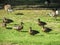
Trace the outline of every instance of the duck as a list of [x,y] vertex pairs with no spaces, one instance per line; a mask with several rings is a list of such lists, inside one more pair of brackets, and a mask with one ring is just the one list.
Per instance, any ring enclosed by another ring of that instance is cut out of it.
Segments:
[[43,32],[50,32],[52,29],[48,27],[43,27]]
[[5,17],[3,19],[4,24],[5,23],[10,23],[14,21]]
[[16,31],[21,31],[23,28],[23,22],[21,22],[21,25],[14,25],[13,29],[18,30]]
[[34,35],[39,33],[40,32],[36,30],[32,30],[32,27],[30,27],[29,32],[30,35]]
[[38,25],[44,27],[46,24],[47,26],[47,23],[42,21],[39,19],[38,20]]

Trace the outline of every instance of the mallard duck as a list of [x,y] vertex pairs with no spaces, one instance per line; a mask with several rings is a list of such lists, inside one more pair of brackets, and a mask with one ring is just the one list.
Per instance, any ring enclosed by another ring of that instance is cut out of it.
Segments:
[[34,30],[33,31],[31,26],[29,30],[30,35],[34,35],[40,32],[37,32],[39,31]]
[[23,22],[21,22],[21,25],[16,25],[12,28],[19,31],[23,29]]
[[8,19],[4,17],[3,20],[4,23],[10,23],[14,21],[10,19]]
[[47,27],[43,27],[43,32],[49,32],[53,29],[51,29]]
[[43,27],[45,27],[43,26],[47,24],[39,19],[38,20],[38,25]]

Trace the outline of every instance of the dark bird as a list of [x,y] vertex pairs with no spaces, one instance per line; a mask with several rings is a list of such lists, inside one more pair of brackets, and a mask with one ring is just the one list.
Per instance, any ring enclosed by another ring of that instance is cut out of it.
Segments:
[[33,31],[31,26],[29,31],[30,35],[34,35],[40,32],[37,32],[39,31],[34,30]]
[[23,28],[23,22],[21,22],[21,25],[16,25],[12,28],[18,31],[22,30]]
[[49,32],[53,29],[47,27],[43,27],[43,32]]
[[38,20],[38,25],[44,27],[47,23],[44,22],[39,19]]
[[10,23],[14,21],[10,19],[8,19],[4,17],[3,20],[4,23]]

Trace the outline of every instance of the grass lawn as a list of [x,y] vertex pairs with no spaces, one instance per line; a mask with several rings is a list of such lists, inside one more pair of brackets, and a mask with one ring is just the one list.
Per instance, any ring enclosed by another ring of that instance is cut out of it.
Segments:
[[[0,10],[0,45],[60,45],[60,17],[57,17],[57,21],[53,18],[55,17],[49,17],[51,16],[47,15],[51,10],[15,10],[11,13],[8,13],[3,10]],[[15,23],[16,24],[20,24],[21,21],[24,22],[24,27],[21,32],[16,31],[18,30],[11,29],[7,29],[1,26],[2,21],[3,17],[5,17],[13,20],[14,22],[11,23],[6,26],[9,27],[13,27]],[[42,19],[40,20],[45,22],[48,24],[46,26],[51,28],[53,30],[51,32],[47,33],[43,32],[41,27],[39,25],[38,27],[37,20],[38,18]],[[33,36],[28,33],[30,32],[26,32],[24,31],[29,31],[29,28],[30,26],[34,29],[40,32],[40,33]],[[20,15],[16,15],[17,13],[21,13],[24,15],[18,14]]]

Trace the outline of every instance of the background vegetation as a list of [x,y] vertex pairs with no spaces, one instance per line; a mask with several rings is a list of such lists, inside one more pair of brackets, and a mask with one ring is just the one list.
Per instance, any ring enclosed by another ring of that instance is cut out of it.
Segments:
[[[6,11],[2,10],[0,10],[0,45],[60,45],[60,18],[58,15],[57,20],[57,22],[54,17],[51,17],[48,15],[47,14],[52,11],[50,10],[15,10],[11,13],[7,13]],[[13,27],[15,23],[16,24],[20,24],[21,21],[24,22],[24,27],[20,33],[19,31],[12,29],[7,29],[1,26],[3,17],[5,17],[13,20],[14,22],[11,23],[6,26],[9,27]],[[46,26],[52,29],[52,31],[48,33],[43,32],[41,27],[39,25],[38,27],[37,19],[40,18],[42,22],[43,21],[47,23],[47,25]],[[34,29],[40,32],[40,33],[35,35],[35,36],[30,35],[28,31],[29,31],[29,28],[30,26]],[[16,13],[21,13],[24,15],[18,14],[20,15],[16,15]],[[26,31],[28,32],[25,32]]]
[[[13,11],[14,12],[9,13],[11,12],[7,12],[2,9],[0,9],[0,45],[60,45],[60,13],[59,16],[58,15],[57,19],[56,21],[54,17],[50,17],[48,14],[50,13],[48,12],[51,12],[50,8],[52,9],[53,8],[59,8],[60,6],[60,0],[50,0],[51,2],[50,7],[49,7],[48,7],[44,4],[45,0],[0,0],[0,7],[3,7],[5,3],[8,3],[12,5]],[[2,26],[2,21],[3,17],[5,17],[13,20],[14,22],[11,23],[7,25],[7,27],[11,27],[11,28],[15,25],[13,24],[20,24],[21,21],[24,22],[24,27],[21,32],[18,31],[13,29],[7,29],[3,27]],[[47,25],[46,26],[52,29],[52,31],[48,33],[43,32],[41,27],[39,26],[38,25],[37,19],[40,18],[42,22],[43,21],[47,23]],[[40,33],[35,35],[35,36],[30,35],[28,31],[29,31],[29,28],[30,26],[34,29],[40,32]],[[21,10],[22,9],[28,9],[28,10]],[[18,13],[19,13],[19,15],[15,15]],[[35,10],[35,9],[39,9],[40,10]],[[32,9],[34,10],[29,10],[30,9]],[[47,9],[49,10],[46,10]]]

